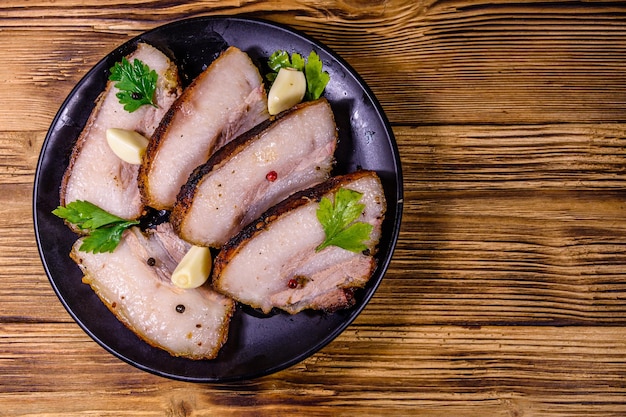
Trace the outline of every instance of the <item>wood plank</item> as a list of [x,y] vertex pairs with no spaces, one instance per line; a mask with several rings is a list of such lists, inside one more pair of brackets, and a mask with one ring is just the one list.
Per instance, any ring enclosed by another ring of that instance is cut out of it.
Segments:
[[[597,195],[585,202],[565,193],[504,197],[491,193],[446,195],[442,193],[417,196],[422,200],[413,204],[415,216],[407,216],[390,270],[368,308],[371,314],[364,316],[382,325],[386,323],[453,323],[470,325],[507,323],[512,324],[623,324],[626,318],[624,303],[626,287],[623,265],[626,261],[626,230],[623,226],[623,195]],[[391,304],[399,306],[395,315],[386,314]],[[598,206],[614,208],[612,215],[603,210],[601,215]]]
[[[588,416],[617,415],[626,411],[619,397],[624,393],[626,366],[622,360],[626,352],[626,328],[577,327],[573,328],[525,327],[496,327],[418,326],[412,325],[380,327],[355,323],[333,343],[301,364],[274,375],[242,383],[197,385],[173,381],[143,373],[115,359],[92,342],[74,325],[53,324],[43,327],[25,324],[4,324],[0,328],[0,372],[12,383],[1,387],[0,415],[79,415],[86,412],[99,415],[133,415],[140,409],[144,415],[185,410],[184,415],[202,415],[207,412],[234,415],[245,411],[252,412],[261,406],[270,413],[297,413],[305,407],[315,409],[321,415],[346,415],[356,410],[374,414],[410,415],[419,408],[439,416],[443,410],[486,412],[498,416],[507,416],[533,409],[543,416],[580,415],[578,404],[585,403]],[[83,400],[89,392],[89,401]]]
[[[626,7],[611,4],[588,10],[583,7],[563,3],[539,7],[521,4],[497,5],[459,1],[432,4],[391,2],[384,12],[379,5],[358,11],[356,7],[329,9],[322,20],[318,10],[285,10],[279,6],[275,12],[259,15],[281,22],[287,22],[326,43],[353,65],[374,91],[393,123],[408,125],[436,124],[515,123],[609,122],[626,120],[626,85],[618,75],[626,62],[626,21],[614,17],[626,14]],[[165,21],[158,20],[162,13],[171,13],[170,9],[156,9],[152,20],[136,19],[126,6],[109,9],[92,6],[74,8],[68,16],[62,4],[11,11],[13,19],[1,20],[6,26],[0,39],[0,56],[4,63],[0,78],[9,79],[19,95],[0,90],[0,98],[12,111],[0,119],[0,124],[11,130],[25,117],[37,128],[46,128],[61,100],[86,71],[114,47],[142,31],[199,10],[180,8]],[[61,19],[66,30],[61,34],[42,25],[42,15],[50,19]],[[24,45],[37,44],[39,49],[23,54]],[[246,11],[261,11],[261,3],[253,3]],[[391,24],[387,19],[400,15]]]
[[24,192],[32,193],[32,185],[37,163],[46,132],[41,130],[34,130],[25,132],[13,131],[0,131],[0,186],[6,185],[11,188],[11,193],[16,192],[15,201],[25,196]]
[[[372,301],[364,318],[379,323],[463,323],[467,324],[526,323],[563,324],[599,323],[624,324],[625,277],[622,266],[626,261],[626,230],[623,223],[624,203],[623,150],[620,146],[624,125],[503,127],[472,126],[396,129],[405,177],[405,213],[399,242],[390,270]],[[402,306],[394,316],[384,313],[393,304]]]
[[[32,185],[16,184],[8,184],[2,180],[7,175],[0,172],[0,205],[2,212],[0,219],[0,280],[0,301],[0,323],[15,322],[68,322],[73,321],[63,307],[56,296],[44,272],[39,256],[35,239],[32,217]],[[16,166],[23,166],[19,162]]]
[[406,183],[411,185],[408,191],[501,191],[568,190],[579,191],[594,190],[598,191],[621,190],[624,185],[623,176],[626,152],[623,145],[623,139],[626,135],[626,124],[568,124],[491,126],[487,125],[425,126],[412,129],[395,129],[395,135],[399,143]]

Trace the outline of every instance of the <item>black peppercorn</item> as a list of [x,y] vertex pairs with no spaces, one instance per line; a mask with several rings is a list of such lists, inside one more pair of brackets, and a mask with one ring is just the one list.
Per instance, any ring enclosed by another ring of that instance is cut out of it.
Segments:
[[147,259],[147,264],[150,266],[154,266],[156,264],[156,260],[152,257],[151,257]]
[[184,313],[185,310],[185,306],[181,304],[180,304],[176,306],[176,311],[179,313]]

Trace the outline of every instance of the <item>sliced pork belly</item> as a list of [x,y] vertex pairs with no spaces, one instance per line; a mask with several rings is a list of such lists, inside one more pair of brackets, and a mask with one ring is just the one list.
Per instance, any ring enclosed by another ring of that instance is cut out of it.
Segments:
[[82,239],[77,240],[70,254],[84,273],[83,281],[91,286],[98,296],[120,321],[150,345],[166,350],[172,355],[196,359],[213,359],[227,338],[229,323],[234,307],[232,300],[215,292],[207,285],[194,289],[179,289],[170,282],[171,274],[190,246],[176,236],[168,223],[164,223],[144,234],[136,227],[126,231],[120,244],[113,253],[86,253],[79,250]]
[[[213,285],[219,291],[266,313],[275,307],[293,314],[305,309],[314,309],[331,311],[352,306],[354,302],[353,294],[355,289],[362,287],[368,282],[376,266],[374,255],[380,236],[386,203],[381,183],[377,175],[370,171],[361,171],[333,178],[317,186],[295,194],[266,212],[256,221],[245,228],[225,245],[214,261]],[[336,192],[342,187],[362,193],[360,202],[366,206],[358,221],[370,223],[373,227],[365,252],[356,253],[334,246],[329,246],[316,253],[316,248],[324,241],[325,235],[316,215],[320,200],[324,195],[332,201]]]
[[145,43],[139,43],[135,52],[126,58],[131,62],[138,58],[158,73],[157,89],[155,95],[157,107],[146,105],[131,113],[125,111],[116,96],[118,90],[113,86],[114,82],[109,81],[103,93],[99,97],[87,123],[75,145],[62,182],[60,196],[62,206],[76,200],[86,200],[117,216],[128,219],[138,218],[142,214],[143,208],[137,181],[139,166],[124,162],[115,155],[107,143],[105,133],[108,128],[117,128],[134,130],[148,137],[153,133],[162,117],[181,92],[176,65],[157,49]]
[[206,162],[213,152],[235,137],[269,118],[266,95],[261,77],[258,70],[247,54],[234,47],[229,47],[204,71],[191,84],[171,108],[154,134],[149,145],[140,170],[140,183],[144,202],[155,209],[171,209],[176,201],[176,197],[181,187],[195,168]]
[[337,142],[337,132],[332,110],[325,98],[312,102],[304,103],[281,115],[272,122],[265,123],[232,141],[214,154],[207,163],[196,169],[182,189],[170,218],[175,229],[181,237],[197,245],[219,247],[251,221],[257,218],[266,210],[295,192],[317,184],[327,179],[333,165],[333,156]]

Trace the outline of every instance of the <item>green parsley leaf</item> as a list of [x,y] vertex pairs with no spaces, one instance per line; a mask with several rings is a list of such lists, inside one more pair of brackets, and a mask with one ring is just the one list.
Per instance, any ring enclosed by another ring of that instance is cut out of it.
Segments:
[[69,221],[84,230],[96,229],[100,227],[114,223],[124,222],[126,220],[105,211],[101,209],[97,206],[87,201],[78,200],[68,204],[66,207],[60,206],[52,212],[56,216]]
[[277,50],[269,57],[268,61],[268,65],[272,71],[276,73],[282,68],[292,68],[291,60],[289,54],[285,51],[281,50]]
[[291,62],[292,68],[293,68],[300,71],[304,71],[305,67],[305,61],[303,57],[299,54],[294,52],[291,56]]
[[110,226],[96,229],[90,232],[90,234],[84,238],[80,247],[80,251],[98,253],[113,252],[120,242],[123,232],[129,227],[138,223],[133,221],[118,223]]
[[156,84],[158,76],[155,70],[151,70],[148,66],[138,59],[134,59],[132,64],[124,57],[121,62],[117,62],[110,70],[109,80],[117,83],[113,85],[120,91],[115,95],[124,106],[124,111],[133,112],[143,105],[150,105],[157,107],[154,101],[154,94],[156,90]]
[[322,70],[323,65],[318,55],[312,50],[305,65],[305,76],[307,80],[307,91],[305,95],[305,100],[314,100],[320,97],[324,91],[324,90],[330,79],[329,73]]
[[124,230],[134,225],[140,224],[138,220],[127,220],[114,215],[89,202],[79,200],[69,203],[66,207],[60,206],[51,212],[55,215],[75,225],[87,234],[82,243],[80,249],[86,252],[100,253],[105,252],[113,252],[119,243]]
[[304,99],[308,101],[318,99],[323,93],[330,79],[328,72],[323,71],[323,65],[321,60],[315,51],[311,51],[306,61],[299,53],[293,53],[290,57],[289,53],[283,50],[277,50],[268,58],[268,66],[273,71],[266,75],[267,80],[272,84],[281,68],[292,68],[304,72],[307,83],[307,89]]
[[357,253],[361,252],[367,249],[365,243],[370,237],[373,226],[368,223],[356,221],[364,210],[365,205],[359,202],[362,196],[359,192],[343,188],[340,188],[335,194],[334,203],[324,196],[320,201],[319,206],[316,212],[317,217],[320,222],[325,233],[325,239],[316,249],[317,253],[328,246],[337,246],[350,251]]

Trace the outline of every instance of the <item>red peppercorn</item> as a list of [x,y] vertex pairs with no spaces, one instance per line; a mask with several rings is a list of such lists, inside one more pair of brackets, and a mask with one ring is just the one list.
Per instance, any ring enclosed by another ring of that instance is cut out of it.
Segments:
[[296,279],[292,278],[293,279],[290,279],[288,283],[288,287],[291,289],[293,289],[297,288],[298,284],[298,281]]
[[266,174],[266,179],[271,182],[274,182],[277,178],[277,172],[272,170]]

